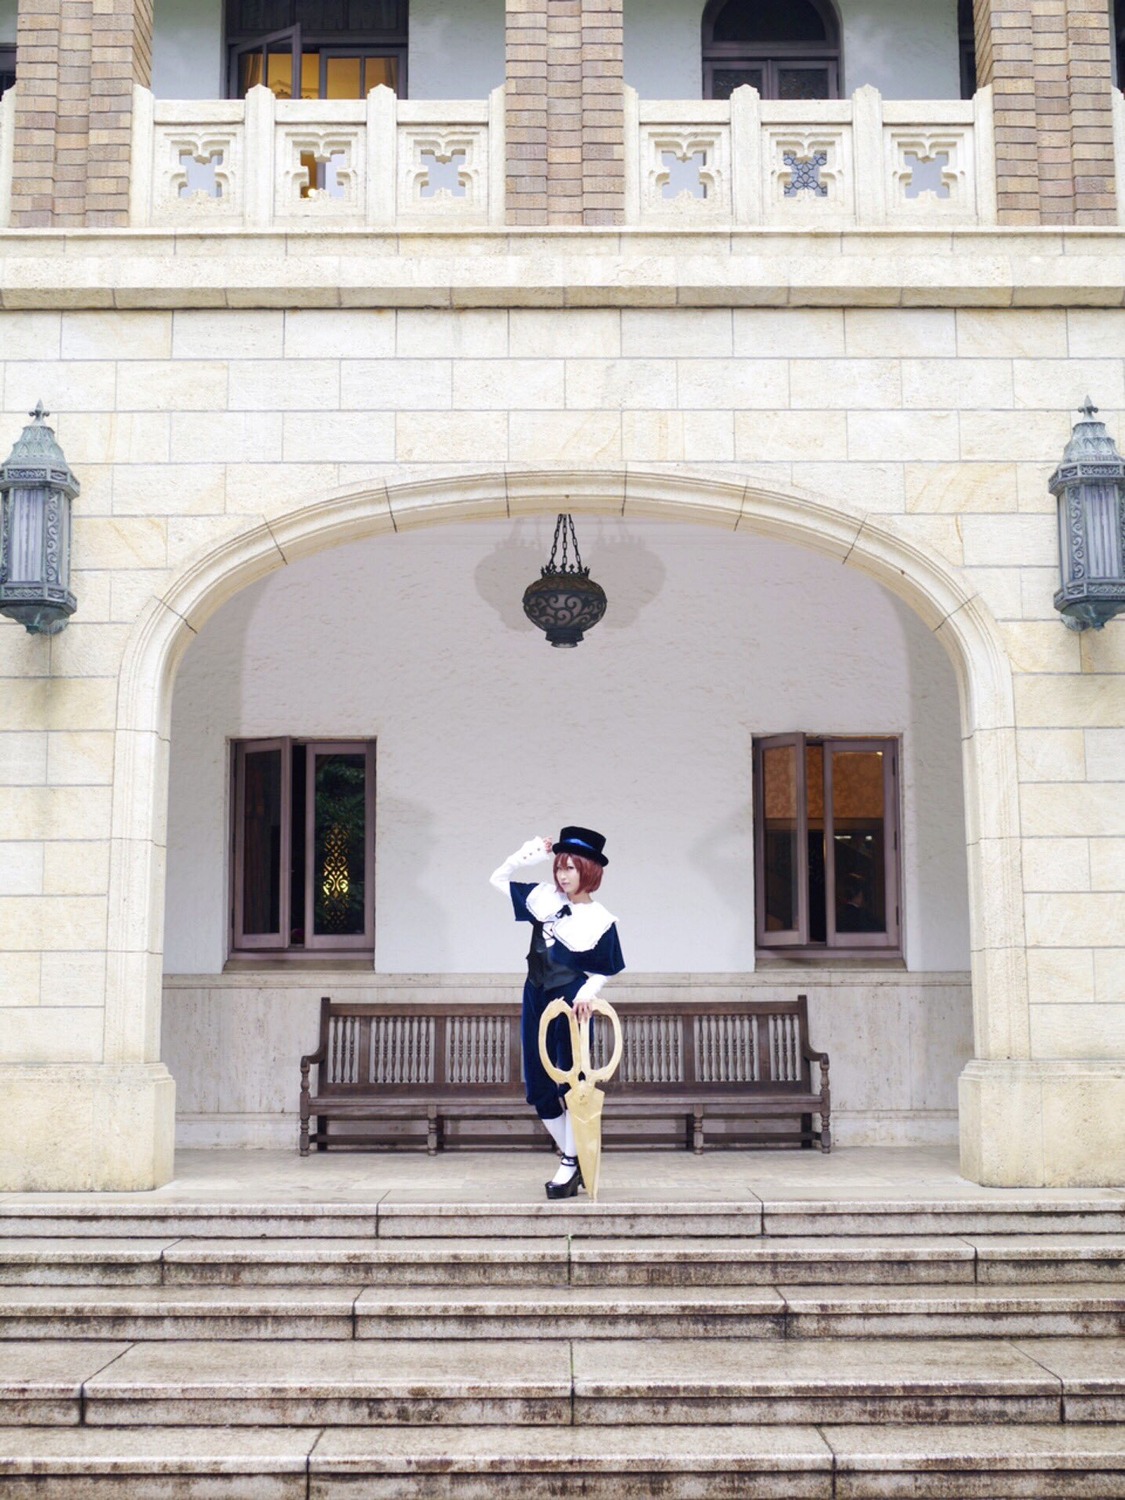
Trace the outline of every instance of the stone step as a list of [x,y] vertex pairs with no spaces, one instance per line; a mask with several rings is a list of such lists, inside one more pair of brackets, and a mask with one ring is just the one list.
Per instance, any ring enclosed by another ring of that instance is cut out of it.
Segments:
[[0,1241],[0,1286],[368,1286],[749,1286],[861,1284],[890,1285],[1125,1283],[1125,1236],[1060,1234],[1049,1236],[814,1237],[648,1238],[400,1239],[235,1238],[125,1239],[6,1238]]
[[1125,1339],[929,1340],[764,1340],[734,1339],[519,1340],[189,1341],[166,1342],[22,1341],[0,1343],[0,1426],[305,1426],[534,1424],[538,1426],[687,1424],[1032,1423],[1125,1422]]
[[[138,1201],[135,1196],[11,1197],[0,1209],[0,1237],[241,1238],[552,1238],[561,1235],[616,1238],[676,1234],[694,1238],[758,1235],[773,1237],[1114,1234],[1125,1239],[1125,1193],[1044,1195],[1031,1190],[983,1190],[967,1184],[961,1196],[909,1199],[893,1192],[831,1198],[816,1195],[776,1197],[746,1191],[745,1201],[651,1202],[637,1184],[638,1202],[604,1194],[596,1204],[583,1197],[558,1203],[539,1201],[483,1201],[463,1187],[450,1201],[432,1202],[433,1193],[397,1189],[365,1204],[330,1202],[228,1202]],[[660,1157],[647,1157],[641,1163],[659,1171]]]
[[489,1500],[498,1495],[543,1500],[572,1496],[601,1500],[660,1495],[666,1500],[740,1496],[744,1500],[934,1500],[1061,1496],[1119,1500],[1125,1489],[1125,1426],[1076,1424],[1063,1426],[926,1426],[835,1427],[737,1425],[709,1427],[702,1445],[698,1428],[670,1425],[603,1428],[595,1435],[574,1426],[530,1429],[524,1427],[232,1428],[8,1428],[4,1433],[0,1485],[7,1500],[89,1500],[94,1492],[118,1500],[152,1500],[153,1495],[205,1495],[211,1500],[340,1500],[360,1494],[372,1500]]
[[31,1286],[0,1289],[0,1339],[200,1340],[491,1339],[754,1338],[1125,1337],[1125,1286],[1067,1283],[1054,1286],[958,1286],[600,1287],[595,1286],[426,1288],[410,1287],[93,1287],[77,1289]]

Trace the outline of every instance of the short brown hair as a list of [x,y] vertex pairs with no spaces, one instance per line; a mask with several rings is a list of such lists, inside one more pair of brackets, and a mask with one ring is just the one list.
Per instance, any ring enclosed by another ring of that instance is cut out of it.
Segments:
[[579,892],[592,894],[600,888],[603,872],[602,866],[594,860],[564,851],[554,856],[553,873],[557,881],[558,870],[563,861],[569,861],[579,874]]

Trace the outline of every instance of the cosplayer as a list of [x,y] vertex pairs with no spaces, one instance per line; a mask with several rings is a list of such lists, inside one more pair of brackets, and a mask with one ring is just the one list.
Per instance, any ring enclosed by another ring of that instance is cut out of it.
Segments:
[[[538,1041],[540,1018],[549,1001],[560,996],[574,1007],[579,1022],[590,1017],[589,1002],[595,998],[607,979],[625,968],[613,916],[594,897],[608,861],[603,854],[605,837],[586,828],[564,826],[558,840],[531,839],[490,876],[492,886],[511,897],[516,920],[533,924],[522,1010],[522,1050],[527,1102],[535,1108],[562,1155],[560,1167],[545,1189],[549,1199],[574,1197],[581,1183],[572,1124],[561,1097],[567,1090],[551,1080],[541,1064]],[[569,1028],[561,1016],[549,1025],[546,1048],[556,1068],[566,1071],[571,1065]],[[514,871],[553,855],[553,879],[536,884],[511,880]]]

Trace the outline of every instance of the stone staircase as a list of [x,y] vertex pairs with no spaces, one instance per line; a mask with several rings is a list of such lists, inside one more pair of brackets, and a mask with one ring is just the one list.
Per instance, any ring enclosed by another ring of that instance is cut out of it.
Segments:
[[0,1494],[7,1500],[328,1497],[652,1496],[859,1500],[863,1497],[1125,1497],[1125,1200],[991,1195],[940,1202],[895,1200],[637,1204],[186,1204],[120,1199],[0,1203]]

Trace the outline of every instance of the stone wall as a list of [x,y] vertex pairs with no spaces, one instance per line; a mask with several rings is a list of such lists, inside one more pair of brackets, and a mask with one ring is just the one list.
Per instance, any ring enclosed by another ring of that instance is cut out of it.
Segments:
[[[4,416],[10,442],[41,394],[83,488],[74,519],[76,618],[51,641],[0,622],[0,757],[6,812],[0,905],[0,1080],[26,1127],[0,1168],[6,1183],[51,1180],[25,1142],[58,1139],[59,1094],[43,1092],[44,1067],[62,1067],[93,1121],[107,1107],[97,1079],[140,1091],[131,1120],[167,1109],[158,1063],[165,784],[170,686],[181,651],[221,600],[252,579],[330,543],[442,521],[555,512],[655,516],[782,536],[866,571],[902,594],[949,649],[959,673],[965,753],[976,1053],[969,1080],[967,1168],[993,1181],[1093,1180],[1120,1162],[1125,1010],[1124,631],[1066,632],[1051,604],[1057,573],[1054,505],[1045,484],[1071,429],[1071,408],[1090,389],[1120,441],[1125,417],[1125,313],[1097,304],[1099,276],[1120,286],[1118,240],[1072,231],[1049,288],[1040,238],[1009,234],[1003,278],[967,234],[949,260],[917,235],[817,248],[780,266],[764,237],[710,263],[659,240],[610,253],[595,233],[582,254],[506,239],[506,255],[455,255],[439,240],[363,241],[362,257],[314,258],[315,241],[212,254],[207,240],[157,260],[152,236],[127,256],[94,235],[51,257],[7,255],[5,296],[39,297],[39,308],[0,312]],[[1047,307],[862,306],[860,300],[936,298],[956,274],[977,298],[1050,298]],[[378,296],[381,307],[193,308],[220,276],[224,297],[284,295],[289,302]],[[124,1183],[160,1173],[160,1129],[118,1132]],[[789,277],[797,298],[837,298],[838,306],[731,307],[732,299],[768,295]],[[89,308],[100,275],[130,297],[175,303],[133,311]],[[453,282],[475,309],[387,306]],[[92,1181],[101,1168],[81,1156],[92,1127],[49,1170]],[[561,281],[585,307],[543,307]],[[707,307],[643,305],[699,295]],[[58,301],[83,296],[85,309],[58,311]]]
[[[771,999],[808,994],[811,1045],[830,1054],[834,1146],[952,1144],[957,1136],[957,1078],[972,1052],[971,996],[966,974],[910,975],[883,970],[836,972],[788,968],[784,974],[622,975],[606,998],[641,999],[675,1007],[680,1000]],[[317,1048],[320,995],[348,1002],[416,1003],[430,997],[467,1003],[509,1003],[519,995],[518,974],[375,976],[328,970],[307,974],[273,971],[253,975],[179,976],[165,980],[162,1053],[178,1084],[177,1140],[181,1146],[294,1148],[298,1137],[299,1058]]]

